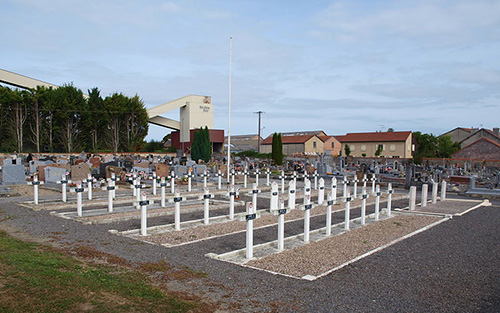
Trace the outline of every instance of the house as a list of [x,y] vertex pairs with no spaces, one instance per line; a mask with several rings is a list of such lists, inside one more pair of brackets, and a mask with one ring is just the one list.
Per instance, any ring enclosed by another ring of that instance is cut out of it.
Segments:
[[319,138],[323,141],[323,145],[324,149],[323,152],[327,155],[333,156],[337,156],[340,155],[341,148],[341,144],[338,139],[334,136],[325,136],[319,135],[318,138]]
[[[252,134],[248,135],[231,135],[231,150],[235,152],[238,151],[245,151],[249,150],[258,151],[259,136],[255,134]],[[226,135],[225,140],[225,144],[226,146],[228,142],[228,138]],[[260,142],[264,141],[262,140],[264,139],[260,138]]]
[[460,142],[461,147],[463,148],[470,145],[478,140],[482,138],[486,138],[490,139],[490,140],[500,144],[499,129],[500,128],[493,128],[493,130],[485,129],[486,128],[482,128],[480,129],[476,129],[471,132],[471,134],[461,141]]
[[359,133],[348,133],[343,136],[335,136],[340,141],[342,154],[345,155],[345,147],[349,146],[350,151],[350,156],[360,157],[364,156],[369,157],[374,157],[378,148],[380,151],[379,155],[388,158],[411,158],[414,147],[412,143],[412,131],[403,131],[401,132],[381,132]]
[[451,157],[453,159],[481,160],[500,160],[500,143],[485,137],[482,137],[476,141],[466,146],[460,150],[452,154]]
[[[289,135],[290,133],[287,135],[282,134],[282,138],[283,152],[284,155],[303,154],[322,154],[324,150],[324,144],[322,140],[315,134],[294,135]],[[272,143],[273,135],[270,135],[262,142],[261,147],[261,153],[272,153]]]
[[439,136],[440,137],[449,135],[452,141],[460,144],[462,148],[470,145],[475,142],[481,138],[488,138],[500,144],[499,128],[494,128],[491,130],[484,128],[479,129],[477,128],[468,128],[458,127]]

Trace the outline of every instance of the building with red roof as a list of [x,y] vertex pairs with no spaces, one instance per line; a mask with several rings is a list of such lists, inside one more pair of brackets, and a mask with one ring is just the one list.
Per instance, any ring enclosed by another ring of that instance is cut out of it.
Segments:
[[379,156],[389,158],[411,158],[414,148],[412,141],[412,131],[402,131],[400,132],[381,132],[359,133],[348,133],[343,136],[334,136],[340,141],[342,154],[345,155],[345,147],[349,146],[350,151],[350,156],[360,157],[364,156],[369,157],[375,157],[377,149],[381,149]]

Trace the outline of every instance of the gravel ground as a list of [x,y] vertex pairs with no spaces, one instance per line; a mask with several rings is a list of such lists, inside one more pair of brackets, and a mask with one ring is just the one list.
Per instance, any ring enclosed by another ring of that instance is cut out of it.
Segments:
[[[168,290],[188,292],[218,303],[223,312],[500,312],[500,202],[493,202],[493,206],[480,208],[445,222],[312,282],[289,278],[243,267],[205,257],[206,252],[222,253],[242,248],[245,241],[244,233],[225,236],[173,248],[166,248],[159,245],[145,244],[129,238],[109,234],[108,229],[126,229],[139,223],[133,221],[94,225],[87,225],[53,216],[48,211],[33,211],[13,203],[14,198],[2,198],[0,202],[0,228],[6,229],[15,236],[49,242],[62,247],[89,246],[134,262],[156,262],[164,260],[180,268],[186,267],[207,273],[207,278],[177,280],[173,278],[163,283]],[[276,235],[276,227],[265,227],[254,232],[256,244],[274,239]],[[299,221],[287,224],[286,232],[293,234],[301,231],[303,224]],[[319,216],[311,219],[311,230],[323,226],[324,217]],[[408,200],[393,203],[394,208],[407,206]],[[334,214],[333,223],[342,221],[341,214]],[[352,218],[359,216],[359,210],[353,210]],[[26,197],[14,200],[30,200]]]
[[387,220],[380,221],[336,236],[308,244],[260,259],[247,262],[246,265],[263,269],[296,277],[302,277],[307,275],[318,276],[344,263],[380,246],[387,244],[396,239],[428,225],[441,219],[437,217],[419,216],[400,215]]

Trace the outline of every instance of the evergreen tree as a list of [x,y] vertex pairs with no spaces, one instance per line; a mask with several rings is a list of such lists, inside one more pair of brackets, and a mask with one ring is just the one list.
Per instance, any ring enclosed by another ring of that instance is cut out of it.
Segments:
[[277,137],[278,137],[278,158],[276,164],[278,165],[282,165],[283,163],[283,151],[282,136],[280,132]]
[[194,131],[193,139],[191,147],[191,159],[196,162],[200,159],[202,159],[202,152],[201,154],[202,146],[202,133],[201,135],[202,130],[198,130]]
[[212,149],[210,139],[210,135],[208,127],[206,125],[203,131],[203,159],[205,162],[209,162],[212,156]]

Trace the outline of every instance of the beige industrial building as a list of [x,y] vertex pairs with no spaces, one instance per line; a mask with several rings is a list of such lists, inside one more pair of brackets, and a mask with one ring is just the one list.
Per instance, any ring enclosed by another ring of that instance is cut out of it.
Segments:
[[[322,140],[315,134],[303,135],[283,135],[282,133],[283,155],[306,154],[320,154],[324,153],[324,144]],[[262,142],[261,147],[261,153],[272,153],[272,135],[270,135]]]

